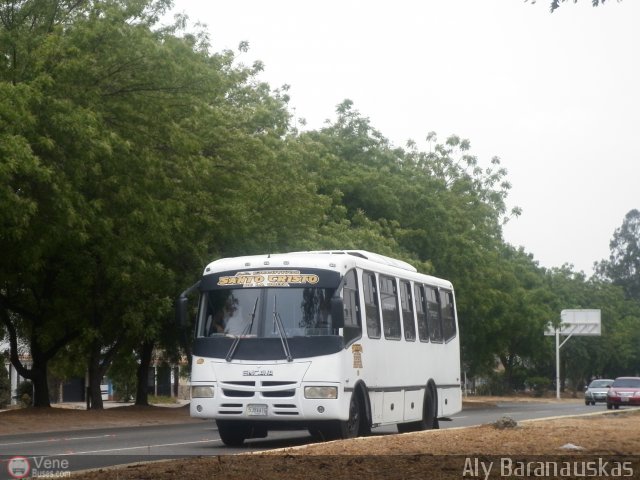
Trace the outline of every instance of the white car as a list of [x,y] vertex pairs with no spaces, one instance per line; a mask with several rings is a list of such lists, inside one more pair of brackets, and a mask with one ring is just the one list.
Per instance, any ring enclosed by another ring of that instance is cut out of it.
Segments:
[[595,379],[586,387],[584,397],[585,405],[594,405],[598,402],[606,402],[608,392],[610,388],[614,381],[613,379]]

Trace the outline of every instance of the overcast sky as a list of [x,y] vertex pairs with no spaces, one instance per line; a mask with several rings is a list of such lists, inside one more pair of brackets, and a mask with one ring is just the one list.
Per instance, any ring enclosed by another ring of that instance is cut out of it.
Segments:
[[348,97],[382,134],[401,147],[411,138],[426,150],[426,134],[434,130],[442,140],[452,133],[471,140],[472,151],[485,167],[497,155],[507,170],[512,187],[508,203],[523,208],[523,214],[505,227],[505,241],[523,247],[544,267],[558,267],[567,262],[590,275],[593,262],[609,257],[609,241],[629,209],[640,208],[637,187],[640,177],[640,4],[638,0],[608,1],[601,7],[591,8],[591,0],[568,2],[551,15],[548,0],[540,0],[534,5],[517,0],[255,0],[213,1],[177,0],[175,9],[208,26],[214,50],[236,49],[241,41],[248,41],[251,49],[239,59],[247,65],[259,58],[266,66],[261,78],[275,87],[290,84],[291,109],[313,129],[320,128],[327,119],[335,119],[335,106]]

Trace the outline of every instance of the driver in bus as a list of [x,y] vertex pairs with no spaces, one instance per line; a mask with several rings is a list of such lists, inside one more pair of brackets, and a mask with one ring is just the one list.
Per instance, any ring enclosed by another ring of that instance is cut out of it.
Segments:
[[246,322],[242,315],[242,310],[237,299],[232,296],[228,296],[222,305],[217,308],[213,307],[213,313],[208,313],[205,330],[207,336],[219,334],[240,335],[246,326]]
[[246,327],[246,319],[243,318],[242,309],[239,304],[238,299],[230,295],[225,302],[224,310],[222,312],[222,321],[223,322],[216,324],[216,328],[219,332],[231,335],[241,335]]

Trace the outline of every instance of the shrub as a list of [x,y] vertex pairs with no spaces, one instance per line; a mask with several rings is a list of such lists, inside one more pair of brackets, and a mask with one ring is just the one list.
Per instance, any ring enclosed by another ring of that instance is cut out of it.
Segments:
[[7,371],[4,365],[4,361],[1,361],[0,366],[0,408],[4,408],[11,403],[11,388],[9,376]]
[[128,354],[121,354],[115,359],[109,370],[108,376],[111,380],[114,390],[114,398],[119,401],[126,402],[130,401],[135,397],[136,387],[136,371],[138,367],[135,357],[130,351]]
[[32,405],[33,386],[31,381],[27,381],[19,382],[17,389],[17,399],[19,400],[23,407],[27,407]]
[[527,384],[533,392],[534,396],[538,397],[542,397],[550,388],[553,382],[547,377],[534,376],[535,377],[531,377],[527,380]]
[[482,382],[476,389],[478,395],[501,396],[510,393],[505,383],[504,373],[500,372],[491,372],[485,377],[484,377]]

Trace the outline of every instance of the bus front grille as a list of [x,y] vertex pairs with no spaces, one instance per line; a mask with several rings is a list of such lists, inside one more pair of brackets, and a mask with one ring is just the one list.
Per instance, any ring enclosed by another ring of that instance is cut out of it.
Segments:
[[225,397],[236,398],[249,398],[254,396],[256,392],[252,391],[240,390],[227,389],[223,388],[222,390]]
[[265,398],[290,398],[296,396],[296,390],[297,382],[293,381],[263,381],[259,382],[247,381],[227,381],[220,384],[223,396],[227,398],[252,398],[258,396]]
[[238,415],[243,413],[243,404],[231,403],[225,403],[221,404],[218,413],[223,414],[234,415]]
[[274,408],[273,413],[279,416],[293,416],[300,415],[296,405],[292,404],[274,404],[273,407]]
[[265,387],[288,386],[295,386],[297,382],[293,381],[263,381],[262,380],[261,385]]
[[295,394],[295,390],[291,389],[293,390],[288,390],[268,391],[262,392],[262,396],[266,398],[282,398],[293,397]]

